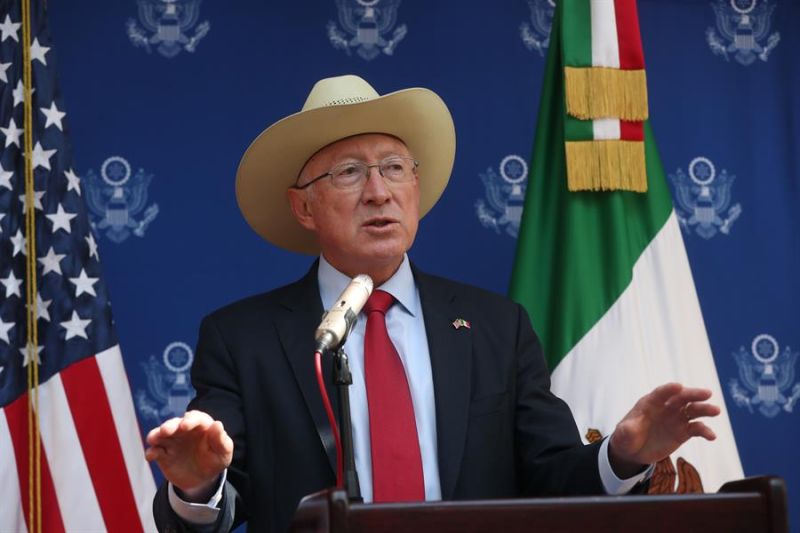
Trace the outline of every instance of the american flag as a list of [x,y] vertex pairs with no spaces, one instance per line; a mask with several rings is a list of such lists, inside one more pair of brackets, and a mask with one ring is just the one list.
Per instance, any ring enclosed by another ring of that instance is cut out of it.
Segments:
[[[64,104],[56,85],[54,53],[43,2],[30,0],[30,57],[32,68],[32,124],[24,123],[23,24],[21,1],[0,0],[0,257],[0,495],[0,531],[154,531],[151,506],[156,485],[144,457],[143,444],[113,323],[107,288],[101,274],[97,244],[90,227],[80,181],[74,169],[67,137]],[[29,523],[29,511],[40,504],[29,496],[32,479],[29,468],[28,367],[39,364],[38,402],[34,410],[40,421],[41,524]],[[38,346],[26,349],[28,335],[26,323],[27,255],[26,209],[35,209],[35,224]],[[25,205],[25,128],[32,127],[31,159],[34,170],[34,205]]]

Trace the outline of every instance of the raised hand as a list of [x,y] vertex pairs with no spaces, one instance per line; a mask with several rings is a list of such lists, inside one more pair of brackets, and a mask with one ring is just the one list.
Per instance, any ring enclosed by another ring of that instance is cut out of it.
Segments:
[[713,417],[720,413],[720,407],[706,402],[711,396],[711,390],[685,387],[677,382],[660,386],[640,399],[617,425],[609,443],[609,456],[613,470],[621,478],[629,477],[640,471],[643,465],[655,463],[671,454],[691,437],[701,437],[710,441],[716,439],[714,432],[702,422],[695,420],[700,417]]
[[145,454],[148,461],[156,461],[166,479],[179,489],[191,500],[202,500],[207,493],[212,492],[219,476],[231,463],[233,451],[233,441],[224,430],[223,425],[204,412],[195,410],[187,412],[182,418],[172,418],[148,433],[146,440],[149,447]]

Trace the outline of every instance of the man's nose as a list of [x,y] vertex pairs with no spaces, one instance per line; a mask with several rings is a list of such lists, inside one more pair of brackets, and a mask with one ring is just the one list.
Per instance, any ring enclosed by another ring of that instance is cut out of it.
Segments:
[[391,199],[391,192],[379,169],[379,165],[369,165],[367,169],[366,181],[362,195],[362,201],[367,202],[383,203]]

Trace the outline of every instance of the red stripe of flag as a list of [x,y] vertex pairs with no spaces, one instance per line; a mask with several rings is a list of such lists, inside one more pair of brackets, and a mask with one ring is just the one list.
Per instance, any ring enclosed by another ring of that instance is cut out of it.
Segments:
[[644,141],[643,122],[637,121],[628,121],[620,120],[620,139],[628,141]]
[[636,0],[614,0],[616,17],[616,22],[619,51],[620,68],[625,70],[638,69],[644,69],[644,57],[637,9]]
[[106,526],[109,531],[142,531],[143,527],[136,507],[131,485],[104,384],[95,357],[89,357],[74,364],[60,373],[78,436]]
[[[24,516],[29,531],[31,527],[28,522],[30,509],[29,498],[28,427],[28,415],[27,408],[28,394],[26,393],[10,404],[6,406],[5,410],[15,454]],[[44,447],[40,438],[41,454],[41,469],[42,531],[57,533],[64,533],[64,527],[46,454]]]

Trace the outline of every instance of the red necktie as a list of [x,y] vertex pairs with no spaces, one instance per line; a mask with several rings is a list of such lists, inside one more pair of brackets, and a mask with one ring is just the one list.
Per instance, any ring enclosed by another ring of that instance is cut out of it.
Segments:
[[364,311],[367,316],[364,350],[365,376],[369,415],[373,481],[373,498],[374,502],[423,501],[425,497],[422,464],[413,406],[404,367],[388,334],[384,316],[394,302],[394,297],[385,291],[375,290],[365,304]]

